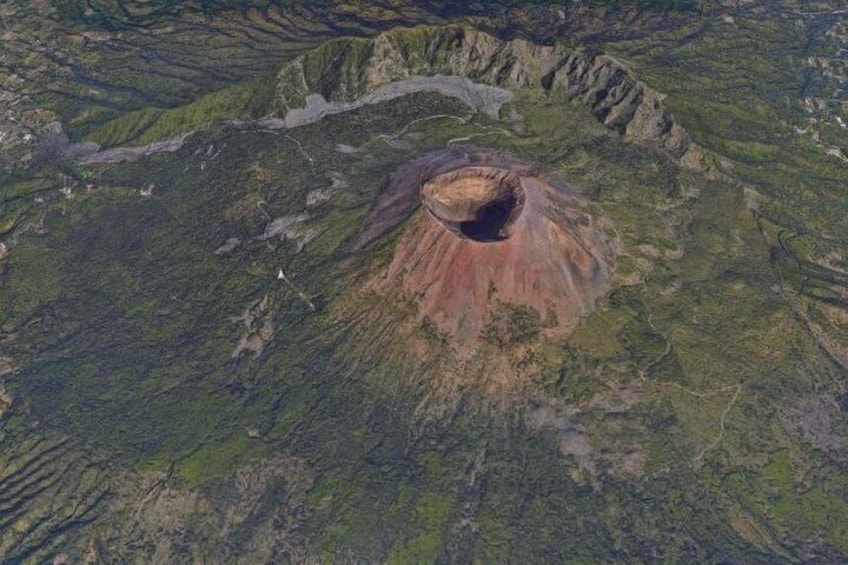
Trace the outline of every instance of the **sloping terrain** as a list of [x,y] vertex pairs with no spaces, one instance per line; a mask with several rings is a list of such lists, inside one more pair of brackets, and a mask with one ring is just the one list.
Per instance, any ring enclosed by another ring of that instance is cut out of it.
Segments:
[[[706,3],[669,10],[646,3],[619,9],[593,4],[518,5],[435,3],[88,2],[83,10],[45,1],[36,15],[25,1],[0,5],[4,99],[0,192],[0,558],[9,562],[364,561],[840,562],[848,552],[846,369],[845,185],[844,25],[839,6],[784,2]],[[457,336],[476,339],[473,347],[457,347]]]
[[[604,217],[594,218],[569,202],[566,188],[553,186],[550,180],[529,175],[529,167],[502,155],[465,146],[457,152],[444,151],[426,156],[421,170],[408,181],[420,186],[420,195],[396,183],[385,199],[392,200],[394,191],[420,197],[424,205],[400,239],[395,254],[385,273],[380,273],[374,285],[387,289],[399,284],[417,305],[419,316],[447,335],[458,353],[466,354],[475,349],[478,341],[486,335],[503,343],[529,338],[544,326],[546,333],[568,334],[586,314],[594,309],[595,301],[607,292],[614,262],[613,228]],[[497,328],[500,309],[516,312],[503,331]],[[526,319],[524,331],[512,327],[522,313]],[[379,217],[384,211],[377,207],[371,215]]]

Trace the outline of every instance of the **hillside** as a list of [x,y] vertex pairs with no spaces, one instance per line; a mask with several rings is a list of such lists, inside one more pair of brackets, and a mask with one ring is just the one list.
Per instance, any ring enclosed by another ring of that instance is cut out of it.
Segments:
[[782,2],[639,4],[372,2],[342,3],[140,2],[89,2],[85,10],[12,1],[0,6],[3,28],[0,147],[0,561],[17,562],[514,562],[840,562],[848,553],[848,401],[848,234],[844,66],[845,22],[837,5]]

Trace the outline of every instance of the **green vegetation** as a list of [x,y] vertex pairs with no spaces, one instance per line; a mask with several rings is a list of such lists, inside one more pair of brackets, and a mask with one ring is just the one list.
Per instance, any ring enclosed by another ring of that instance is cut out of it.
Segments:
[[31,311],[57,298],[60,290],[62,278],[62,265],[58,254],[48,249],[44,249],[39,246],[26,245],[16,249],[16,254],[12,282],[4,291],[0,297],[0,305],[14,316],[18,316]]
[[493,318],[483,331],[483,338],[490,343],[500,348],[504,348],[510,346],[531,341],[539,335],[541,320],[540,313],[531,307],[509,304],[501,304],[494,314]]
[[267,115],[272,109],[275,83],[270,78],[234,85],[201,97],[192,103],[176,108],[146,108],[130,112],[118,118],[111,120],[86,136],[87,140],[94,141],[104,146],[128,145],[142,145],[187,133],[225,119],[255,119]]
[[[196,69],[178,71],[179,95],[148,93],[173,83],[162,77],[140,85],[138,69],[113,69],[116,84],[144,90],[85,101],[56,102],[64,116],[79,118],[71,134],[107,144],[141,144],[199,129],[181,150],[130,163],[84,167],[65,162],[2,173],[0,235],[9,245],[9,257],[0,261],[0,369],[11,358],[17,368],[2,380],[14,401],[0,425],[0,557],[13,561],[47,561],[64,551],[76,559],[90,546],[114,561],[227,559],[422,562],[793,562],[814,556],[837,563],[848,553],[844,372],[815,334],[841,327],[829,308],[844,313],[844,262],[845,168],[816,145],[791,133],[799,121],[797,69],[781,63],[803,58],[802,42],[791,21],[734,11],[735,26],[710,18],[698,26],[626,38],[605,46],[659,91],[695,140],[726,162],[706,176],[682,169],[660,150],[631,143],[604,127],[583,107],[527,89],[507,108],[523,116],[522,128],[510,129],[441,96],[421,94],[335,116],[296,130],[272,132],[230,128],[222,120],[266,116],[273,104],[272,58],[249,64],[245,50],[282,41],[271,32],[272,7],[255,2],[237,5],[257,26],[233,36],[249,37],[232,75],[213,75],[208,84],[184,84]],[[433,385],[458,380],[446,340],[428,318],[418,323],[410,298],[363,290],[391,256],[399,229],[362,251],[354,248],[362,224],[391,171],[420,153],[466,138],[525,158],[590,197],[619,248],[616,287],[566,340],[547,340],[545,314],[505,304],[486,330],[489,351],[517,346],[522,358],[469,366],[524,377],[501,405],[479,401],[488,391]],[[64,6],[58,15],[102,29],[132,29],[131,22],[184,22],[195,10],[210,15],[205,25],[220,30],[215,3],[91,2],[93,15]],[[232,353],[249,328],[243,316],[261,302],[273,331],[259,352]],[[293,55],[303,44],[341,32],[310,21],[280,57]],[[269,220],[302,215],[309,216],[288,236],[264,238]],[[214,33],[208,47],[222,68],[233,44]],[[404,327],[416,328],[431,357],[402,342]],[[329,190],[327,199],[307,206],[307,195]],[[166,33],[160,54],[180,46]],[[307,59],[317,73],[333,64]],[[353,93],[361,76],[345,75]],[[845,144],[837,129],[827,139]],[[72,184],[73,199],[58,193]]]

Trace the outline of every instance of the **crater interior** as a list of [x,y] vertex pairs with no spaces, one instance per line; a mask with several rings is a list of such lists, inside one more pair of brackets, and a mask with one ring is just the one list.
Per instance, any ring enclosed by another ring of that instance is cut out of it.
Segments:
[[510,237],[510,228],[520,215],[525,201],[524,189],[519,175],[506,169],[487,166],[470,166],[440,174],[425,182],[421,189],[421,197],[425,206],[436,219],[446,228],[460,237],[483,242],[499,241]]

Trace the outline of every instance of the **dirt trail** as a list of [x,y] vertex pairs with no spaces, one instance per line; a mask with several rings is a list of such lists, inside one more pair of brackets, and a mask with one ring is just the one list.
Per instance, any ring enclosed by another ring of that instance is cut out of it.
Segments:
[[289,110],[285,118],[285,127],[292,128],[317,122],[329,115],[338,114],[420,92],[435,92],[457,99],[476,110],[484,113],[493,119],[498,119],[501,107],[514,97],[509,90],[472,82],[469,78],[455,76],[438,75],[434,76],[417,76],[387,84],[351,102],[329,102],[319,94],[306,95],[306,107]]

